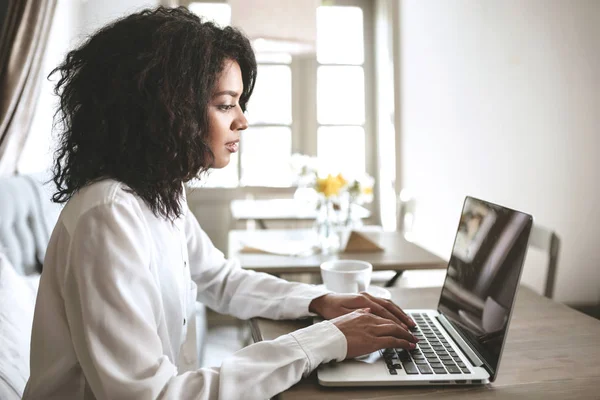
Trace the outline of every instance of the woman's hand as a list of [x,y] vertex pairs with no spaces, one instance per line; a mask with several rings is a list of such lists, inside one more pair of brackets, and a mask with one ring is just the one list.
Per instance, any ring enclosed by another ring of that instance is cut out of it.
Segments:
[[371,353],[384,348],[402,348],[410,350],[415,348],[415,343],[419,341],[409,332],[397,324],[389,320],[370,313],[368,309],[362,309],[340,316],[330,321],[345,335],[347,342],[347,359]]
[[401,308],[394,304],[392,301],[372,296],[365,292],[358,294],[337,294],[333,293],[322,296],[313,300],[310,304],[309,311],[317,313],[326,319],[331,319],[362,309],[369,308],[372,314],[396,323],[406,330],[415,326],[414,321],[403,312]]

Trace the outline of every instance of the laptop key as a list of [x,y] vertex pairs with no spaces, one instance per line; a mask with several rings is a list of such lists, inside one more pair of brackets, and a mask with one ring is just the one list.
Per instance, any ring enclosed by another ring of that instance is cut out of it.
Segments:
[[419,370],[422,374],[431,374],[433,373],[432,369],[427,365],[419,364],[417,366]]
[[430,362],[430,366],[435,369],[436,368],[442,368],[442,369],[444,368],[443,364],[436,362]]
[[413,361],[417,364],[428,364],[428,362],[424,359],[416,359]]
[[461,369],[456,366],[446,366],[446,369],[452,374],[458,374],[462,373]]
[[462,362],[457,362],[457,365],[461,368],[466,368],[466,365]]
[[391,375],[397,375],[397,371],[394,369],[390,369],[388,370]]
[[433,368],[433,371],[437,374],[447,374],[446,370],[443,368]]
[[442,363],[447,366],[455,366],[457,365],[453,362],[455,361],[449,360],[442,360]]
[[471,372],[466,368],[461,368],[462,372],[466,374],[470,374]]
[[404,361],[402,364],[407,374],[417,374],[419,373],[417,368],[415,364],[410,361]]

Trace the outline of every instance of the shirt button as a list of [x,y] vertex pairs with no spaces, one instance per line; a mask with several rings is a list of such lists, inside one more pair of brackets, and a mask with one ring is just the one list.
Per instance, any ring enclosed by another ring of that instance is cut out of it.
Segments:
[[188,267],[187,266],[187,261],[184,261],[184,268]]
[[183,325],[185,326],[187,322],[185,318],[183,320]]

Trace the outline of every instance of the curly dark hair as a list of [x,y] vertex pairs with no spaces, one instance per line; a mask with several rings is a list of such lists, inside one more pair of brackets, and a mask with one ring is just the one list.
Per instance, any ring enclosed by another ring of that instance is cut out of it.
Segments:
[[57,190],[52,199],[58,203],[65,203],[80,189],[98,179],[111,178],[122,182],[146,202],[155,215],[173,219],[182,214],[180,200],[183,190],[182,183],[198,177],[210,168],[215,158],[208,145],[208,104],[225,62],[232,59],[240,65],[244,88],[238,103],[244,111],[253,90],[257,72],[256,59],[248,39],[237,29],[230,27],[221,28],[199,17],[183,7],[173,8],[158,7],[144,10],[115,21],[90,36],[81,46],[67,54],[65,61],[50,73],[49,78],[56,72],[61,76],[54,89],[60,100],[54,123],[60,135],[52,171]]

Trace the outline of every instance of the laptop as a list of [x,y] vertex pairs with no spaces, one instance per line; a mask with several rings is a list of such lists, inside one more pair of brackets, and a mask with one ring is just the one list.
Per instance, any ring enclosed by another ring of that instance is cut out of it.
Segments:
[[511,315],[525,257],[533,219],[530,215],[495,204],[471,197],[466,196],[437,309],[422,309],[404,310],[419,326],[411,331],[420,340],[415,349],[408,351],[398,348],[385,349],[355,359],[321,365],[317,371],[319,384],[326,386],[375,386],[481,384],[492,382],[496,379]]

